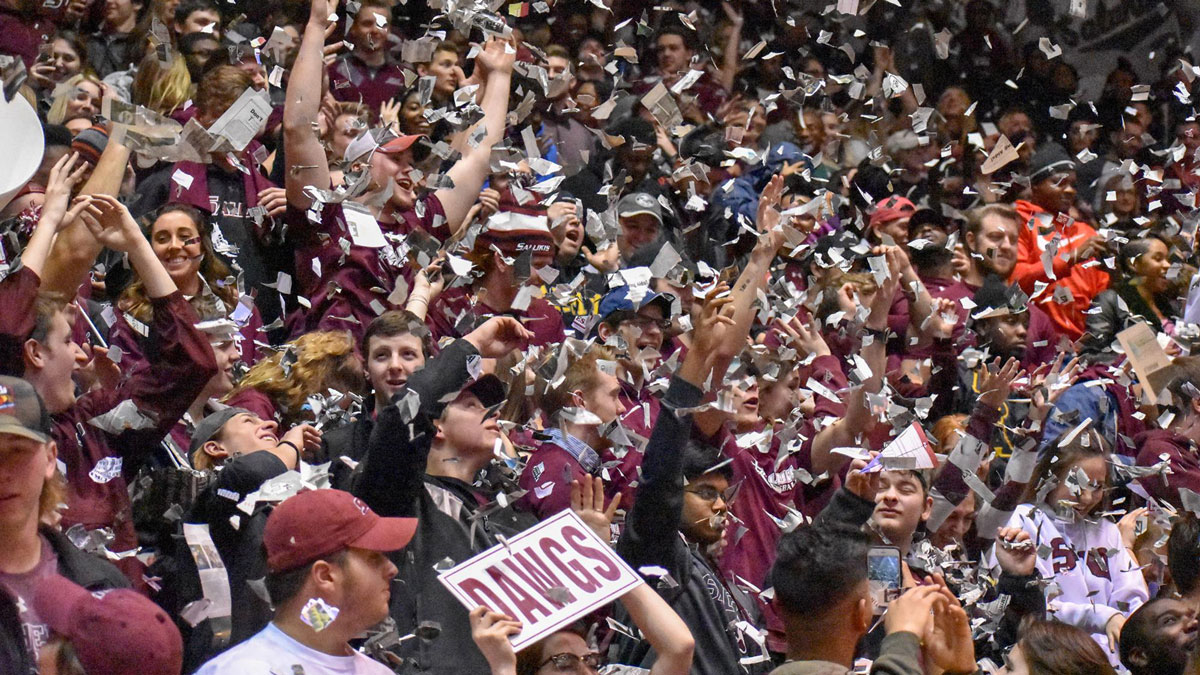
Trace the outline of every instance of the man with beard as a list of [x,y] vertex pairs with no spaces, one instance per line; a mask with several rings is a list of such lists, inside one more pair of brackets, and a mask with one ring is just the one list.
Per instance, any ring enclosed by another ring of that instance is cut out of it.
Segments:
[[[450,186],[420,196],[420,180],[413,175],[415,146],[423,137],[413,135],[396,137],[370,130],[350,144],[344,157],[353,170],[365,172],[366,192],[357,198],[372,206],[365,209],[314,201],[310,188],[329,190],[331,185],[325,149],[313,131],[320,105],[325,33],[330,24],[330,4],[325,0],[314,0],[288,87],[283,121],[285,150],[288,163],[286,186],[288,235],[294,237],[298,293],[308,299],[312,307],[291,317],[293,333],[317,330],[348,330],[359,340],[369,322],[389,307],[388,297],[400,276],[406,273],[405,255],[397,251],[396,236],[421,230],[444,241],[461,226],[489,174],[490,151],[503,134],[515,54],[507,44],[493,39],[476,56],[476,67],[487,82],[479,101],[484,112],[482,137],[446,173]],[[362,233],[372,230],[394,237],[379,247]],[[315,208],[319,218],[307,212]]]
[[346,40],[353,48],[334,62],[328,67],[330,93],[339,101],[361,101],[373,111],[379,110],[381,105],[399,96],[405,88],[404,70],[389,57],[388,35],[392,19],[391,4],[380,0],[365,0],[360,5],[347,31]]
[[[1001,279],[1007,279],[1011,277],[1017,262],[1020,217],[1016,210],[1005,204],[991,204],[968,211],[962,244],[970,262],[969,268],[960,280],[972,294],[980,290],[988,276],[993,275]],[[1027,347],[1023,364],[1026,368],[1053,361],[1056,351],[1057,335],[1055,327],[1047,314],[1037,305],[1029,305]]]
[[1182,675],[1197,642],[1199,623],[1196,614],[1196,608],[1186,602],[1171,598],[1158,598],[1143,605],[1130,615],[1121,631],[1120,642],[1120,659],[1132,675]]

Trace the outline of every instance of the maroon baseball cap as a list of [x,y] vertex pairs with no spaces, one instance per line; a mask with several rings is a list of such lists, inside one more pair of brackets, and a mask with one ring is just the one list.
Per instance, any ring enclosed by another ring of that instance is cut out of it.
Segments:
[[92,592],[56,574],[39,581],[33,603],[36,613],[54,632],[70,641],[80,662],[88,673],[137,673],[141,675],[179,675],[183,665],[183,644],[178,628],[163,610],[151,600],[129,589],[115,589]]
[[263,535],[268,567],[275,572],[292,570],[347,548],[357,548],[387,553],[404,548],[413,537],[418,522],[417,518],[386,518],[378,516],[361,500],[342,490],[322,489],[303,492],[285,500],[274,509],[268,518]]

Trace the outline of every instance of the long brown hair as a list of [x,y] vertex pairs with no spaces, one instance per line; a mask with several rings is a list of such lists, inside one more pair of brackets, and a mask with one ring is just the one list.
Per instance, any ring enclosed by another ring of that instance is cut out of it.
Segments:
[[[1031,480],[1026,487],[1022,497],[1022,502],[1036,504],[1038,494],[1047,481],[1062,481],[1073,464],[1081,460],[1094,457],[1101,457],[1108,460],[1111,454],[1108,444],[1100,433],[1090,426],[1077,434],[1067,443],[1063,443],[1063,436],[1070,435],[1070,429],[1046,449],[1037,463]],[[1111,486],[1111,474],[1106,480],[1106,487]],[[1107,502],[1107,498],[1100,501],[1099,507]]]
[[[216,255],[212,246],[210,225],[202,213],[193,207],[181,204],[170,204],[160,210],[151,218],[146,219],[143,225],[145,237],[152,242],[154,226],[161,217],[170,213],[180,213],[188,217],[197,229],[202,247],[202,258],[199,274],[225,306],[222,316],[238,303],[239,295],[235,285],[223,283],[231,274],[230,270]],[[137,279],[127,287],[118,301],[118,309],[147,324],[152,319],[152,309],[142,281]],[[197,307],[197,303],[203,303],[202,296],[197,296],[191,301],[201,318],[212,318],[213,311],[209,308]]]
[[1056,621],[1039,620],[1030,615],[1021,623],[1019,644],[1029,672],[1035,675],[1116,675],[1114,670],[1098,644],[1082,629]]

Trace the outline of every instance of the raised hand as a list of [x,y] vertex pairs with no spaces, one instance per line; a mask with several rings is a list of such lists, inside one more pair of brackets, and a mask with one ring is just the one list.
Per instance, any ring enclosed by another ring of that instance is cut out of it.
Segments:
[[482,46],[475,60],[476,66],[484,69],[488,73],[511,73],[515,62],[516,51],[507,40],[491,39]]
[[817,327],[811,327],[797,315],[786,321],[781,319],[776,321],[776,325],[786,334],[788,344],[797,350],[802,358],[811,354],[818,357],[831,355],[831,351]]
[[933,298],[931,302],[931,313],[926,319],[922,328],[924,332],[936,339],[947,339],[951,337],[959,318],[955,308],[956,303],[952,300],[945,298]]
[[141,244],[146,243],[146,239],[126,207],[111,195],[91,195],[90,203],[80,211],[80,217],[89,231],[100,244],[113,250],[128,253]]
[[301,424],[293,427],[280,438],[280,444],[290,443],[297,449],[301,456],[310,457],[321,449],[321,432],[309,424]]
[[325,29],[336,24],[337,19],[336,15],[338,0],[312,0],[310,10],[309,22]]
[[473,639],[490,666],[493,675],[516,675],[516,655],[509,640],[511,636],[518,634],[522,628],[521,623],[506,615],[494,612],[480,605],[470,612],[469,617]]
[[517,349],[521,349],[526,345],[533,334],[514,318],[505,316],[497,316],[489,319],[463,338],[472,344],[483,358],[500,358]]
[[769,262],[783,242],[784,238],[782,228],[778,228],[781,217],[780,205],[785,181],[781,175],[775,175],[768,183],[760,196],[757,213],[756,223],[759,234],[759,241],[754,250],[753,255],[757,257],[764,258]]
[[1076,357],[1065,363],[1065,355],[1060,352],[1047,372],[1042,365],[1030,377],[1030,389],[1031,407],[1029,417],[1040,422],[1045,419],[1056,402],[1076,381],[1082,373],[1084,366],[1080,358]]
[[1005,527],[997,530],[995,542],[995,553],[997,561],[1003,572],[1019,576],[1028,576],[1033,574],[1036,568],[1036,550],[1029,534],[1019,527]]
[[401,102],[395,99],[382,102],[380,109],[380,121],[383,126],[398,130],[399,119],[399,115],[401,108]]
[[883,247],[883,254],[887,263],[889,274],[887,278],[882,281],[870,307],[870,313],[867,320],[867,326],[872,329],[881,330],[886,327],[888,315],[901,282],[902,262],[897,247]]
[[933,617],[925,632],[923,649],[926,659],[946,672],[955,673],[975,672],[976,667],[974,646],[967,614],[958,600],[948,588],[940,575],[933,575],[933,587],[937,588],[940,599],[933,604]]
[[1124,547],[1129,550],[1132,555],[1137,534],[1138,525],[1148,513],[1148,509],[1145,506],[1128,512],[1117,524]]
[[[66,217],[71,196],[77,183],[81,180],[89,166],[85,161],[80,163],[78,153],[71,153],[60,158],[49,172],[39,224],[44,223],[56,229],[60,229],[75,219]],[[75,210],[82,210],[83,206],[76,204]]]
[[703,387],[718,351],[724,343],[731,342],[737,337],[728,334],[735,323],[732,317],[732,295],[726,282],[721,282],[705,296],[702,302],[701,316],[692,330],[692,345],[679,371],[679,377],[699,387]]
[[867,501],[874,502],[878,491],[879,472],[863,473],[863,469],[877,456],[879,452],[871,451],[870,460],[864,459],[854,459],[848,468],[845,485],[846,490]]
[[593,252],[588,246],[583,246],[581,250],[590,265],[598,271],[604,273],[610,273],[615,271],[619,268],[620,258],[620,254],[618,246],[614,243],[610,243],[609,247],[601,250],[598,252]]
[[936,602],[945,602],[940,590],[935,584],[908,589],[889,604],[884,619],[885,630],[887,634],[902,632],[909,632],[920,638],[925,635],[932,621],[931,613]]
[[596,534],[606,541],[611,539],[611,526],[621,500],[622,495],[618,493],[606,508],[604,502],[604,484],[602,478],[596,476],[584,478],[582,482],[572,480],[571,489],[571,508]]
[[980,369],[979,378],[979,387],[980,393],[978,404],[998,409],[1009,397],[1011,393],[1013,382],[1022,372],[1020,362],[1014,358],[1010,358],[1005,362],[1000,364],[1000,359],[996,359],[990,367],[986,365]]

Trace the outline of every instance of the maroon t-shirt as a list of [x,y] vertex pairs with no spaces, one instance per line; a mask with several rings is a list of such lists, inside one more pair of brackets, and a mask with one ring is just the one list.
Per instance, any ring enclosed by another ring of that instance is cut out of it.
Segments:
[[517,318],[533,335],[529,345],[545,347],[560,343],[566,338],[561,313],[544,298],[532,297],[526,310],[496,310],[484,302],[475,299],[467,287],[456,287],[443,292],[428,311],[427,321],[435,342],[444,337],[458,338],[491,316],[503,315]]
[[329,91],[337,101],[357,102],[361,101],[370,108],[373,116],[377,115],[382,104],[398,97],[405,89],[405,80],[402,67],[394,63],[386,63],[377,69],[367,66],[351,54],[346,54],[330,65],[327,70],[330,84]]
[[18,574],[11,574],[0,571],[0,584],[17,602],[17,607],[23,635],[32,658],[36,663],[39,650],[47,643],[51,635],[51,629],[37,614],[33,604],[33,600],[39,585],[42,581],[57,573],[58,562],[56,554],[48,540],[39,535],[41,550],[39,562],[29,571]]
[[312,303],[309,309],[301,307],[289,317],[289,332],[294,337],[313,331],[349,331],[357,344],[370,321],[385,311],[396,308],[387,299],[401,277],[409,284],[416,272],[407,264],[408,246],[406,240],[408,234],[420,230],[444,241],[450,234],[441,202],[433,193],[428,193],[417,202],[415,209],[401,213],[399,222],[379,224],[387,243],[379,248],[355,245],[341,204],[325,204],[321,211],[319,225],[310,221],[307,212],[289,206],[284,216],[295,245],[296,277],[294,291]]

